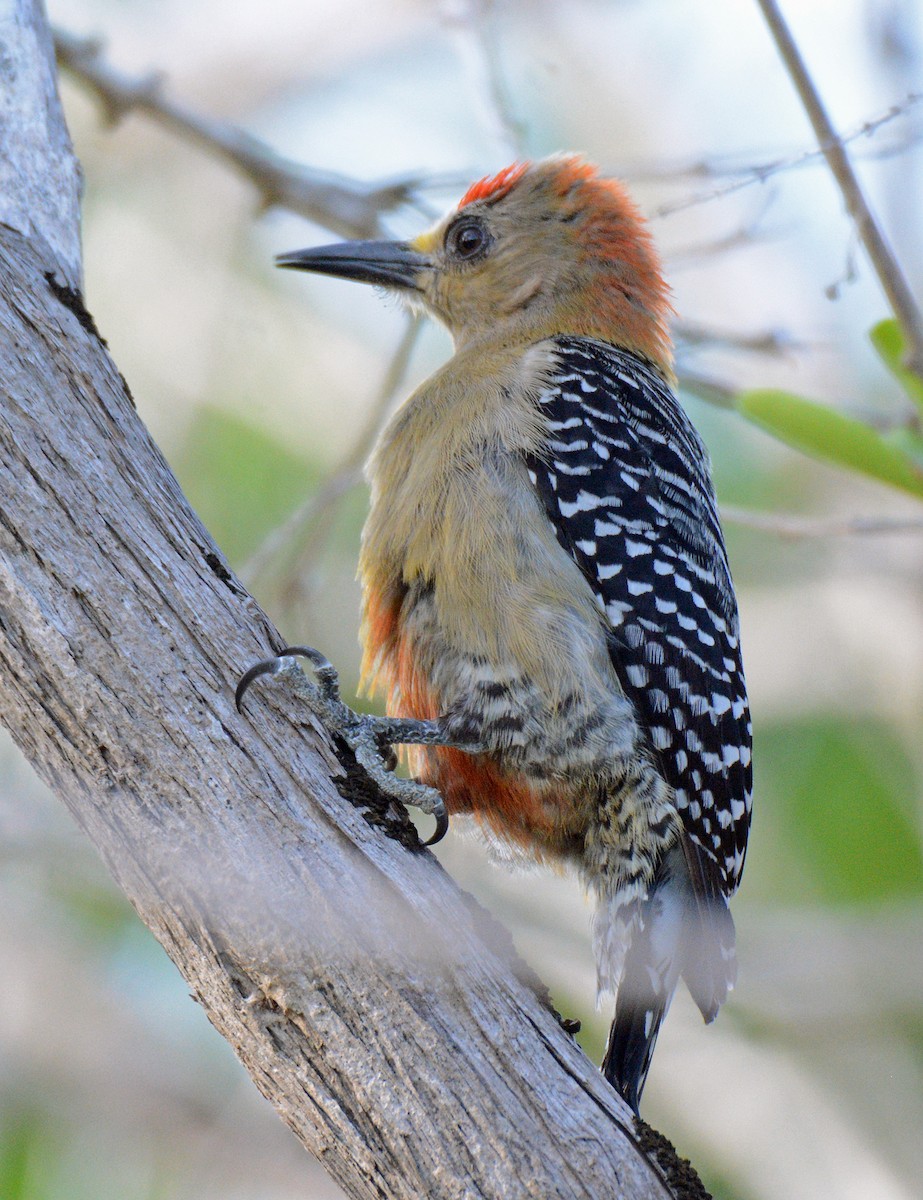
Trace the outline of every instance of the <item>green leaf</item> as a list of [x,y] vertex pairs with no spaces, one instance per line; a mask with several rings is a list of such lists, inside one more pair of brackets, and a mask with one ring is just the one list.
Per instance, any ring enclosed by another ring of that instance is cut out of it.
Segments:
[[800,450],[839,466],[867,475],[923,498],[923,470],[897,445],[891,443],[875,430],[861,422],[811,400],[782,390],[758,389],[742,393],[738,398],[738,409],[749,419],[780,439]]
[[888,318],[877,323],[871,330],[869,335],[872,343],[882,360],[923,414],[923,378],[903,365],[906,351],[906,342],[902,331],[896,319]]

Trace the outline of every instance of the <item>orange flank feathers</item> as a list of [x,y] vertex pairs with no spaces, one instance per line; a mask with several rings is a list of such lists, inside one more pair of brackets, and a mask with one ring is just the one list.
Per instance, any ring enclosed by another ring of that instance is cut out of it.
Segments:
[[508,845],[527,848],[532,858],[543,859],[550,854],[552,860],[563,851],[566,835],[563,826],[569,798],[562,795],[556,799],[548,790],[503,767],[494,759],[485,755],[474,755],[452,748],[427,748],[419,778],[439,790],[451,814],[470,813]]
[[[536,784],[501,766],[493,757],[483,754],[474,755],[451,747],[404,746],[403,750],[413,776],[439,790],[451,814],[471,813],[508,844],[528,847],[533,856],[544,857],[543,848],[552,854],[561,852],[566,835],[562,829],[563,797],[556,800],[547,787]],[[441,706],[416,661],[413,647],[401,633],[401,599],[394,599],[389,603],[368,595],[365,628],[364,685],[367,690],[385,692],[387,713],[429,721],[440,716]]]

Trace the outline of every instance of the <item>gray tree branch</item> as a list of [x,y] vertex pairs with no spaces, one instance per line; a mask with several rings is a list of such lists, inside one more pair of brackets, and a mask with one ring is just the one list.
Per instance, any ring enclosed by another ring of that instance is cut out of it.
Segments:
[[195,998],[288,1125],[352,1198],[624,1197],[628,1200],[704,1195],[647,1128],[638,1124],[556,1020],[541,989],[516,964],[505,933],[463,894],[419,843],[405,816],[381,801],[328,732],[270,682],[250,694],[245,718],[234,710],[232,688],[241,670],[279,644],[279,636],[225,564],[134,410],[127,385],[107,353],[78,292],[76,172],[53,86],[50,40],[39,0],[0,0],[1,30],[15,53],[2,154],[6,177],[20,180],[0,227],[0,717],[43,779],[56,791],[180,970]]
[[109,121],[115,124],[129,112],[138,111],[210,153],[219,156],[247,178],[257,188],[264,208],[279,206],[302,215],[347,238],[367,238],[381,233],[381,216],[413,201],[421,181],[409,178],[366,184],[285,159],[256,137],[232,125],[208,118],[167,95],[162,74],[156,71],[140,78],[121,71],[106,60],[100,40],[80,37],[58,27],[53,33],[58,62],[98,98]]

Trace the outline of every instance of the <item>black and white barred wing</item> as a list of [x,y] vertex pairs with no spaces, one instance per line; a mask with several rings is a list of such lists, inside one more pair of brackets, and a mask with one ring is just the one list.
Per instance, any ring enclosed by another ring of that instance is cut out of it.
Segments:
[[612,660],[626,695],[631,699],[665,779],[673,787],[686,832],[700,850],[690,865],[701,873],[696,885],[707,895],[730,895],[738,884],[744,861],[751,803],[750,722],[739,645],[737,609],[704,446],[670,389],[641,359],[590,339],[558,339],[558,369],[539,402],[551,433],[547,455],[527,461],[530,474],[560,542],[574,558],[595,591],[611,622]]

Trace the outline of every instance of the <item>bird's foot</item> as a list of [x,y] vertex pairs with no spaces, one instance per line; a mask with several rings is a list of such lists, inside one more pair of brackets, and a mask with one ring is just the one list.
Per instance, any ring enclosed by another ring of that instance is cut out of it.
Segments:
[[[445,802],[437,790],[418,781],[399,778],[393,772],[394,759],[389,747],[396,744],[453,745],[439,721],[423,721],[407,718],[380,717],[357,713],[341,700],[338,673],[326,657],[312,647],[295,646],[284,648],[277,657],[254,664],[240,679],[235,694],[235,703],[240,712],[245,694],[253,682],[262,676],[283,676],[296,693],[320,718],[326,726],[341,736],[353,751],[359,764],[384,793],[405,806],[415,807],[435,818],[437,830],[424,844],[428,846],[440,841],[448,830],[449,820]],[[313,669],[314,680],[308,677],[298,662],[299,657],[309,661]]]

